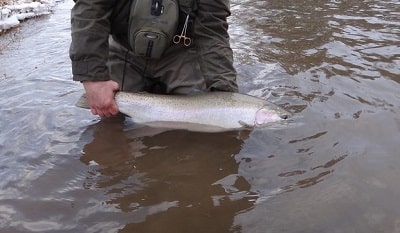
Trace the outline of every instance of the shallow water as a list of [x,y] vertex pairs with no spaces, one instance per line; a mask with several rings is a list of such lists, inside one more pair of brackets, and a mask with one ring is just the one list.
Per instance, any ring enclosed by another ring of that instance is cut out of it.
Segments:
[[26,22],[19,30],[1,38],[0,69],[0,115],[0,232],[6,232],[213,232],[364,232],[400,232],[400,168],[400,115],[400,3],[396,1],[369,0],[339,1],[268,1],[233,0],[230,33],[242,92],[265,97],[296,114],[288,125],[253,131],[249,134],[237,132],[210,134],[179,131],[159,132],[153,129],[135,129],[132,122],[115,120],[101,121],[87,111],[73,107],[82,90],[81,84],[71,81],[70,62],[68,56],[69,38],[69,12],[71,1],[60,3],[53,15]]

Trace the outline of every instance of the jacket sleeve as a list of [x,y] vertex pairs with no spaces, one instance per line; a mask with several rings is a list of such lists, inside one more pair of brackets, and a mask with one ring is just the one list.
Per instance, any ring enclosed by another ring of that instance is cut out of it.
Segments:
[[227,18],[230,14],[229,0],[198,0],[198,7],[194,27],[194,36],[195,42],[200,58],[200,64],[201,70],[206,79],[208,89],[213,90],[238,92],[236,80],[236,72],[233,66],[233,53],[230,47]]
[[106,65],[108,54],[108,40],[110,32],[110,17],[114,3],[119,0],[77,0],[71,11],[71,44],[69,52],[72,64],[72,68],[73,80],[78,81],[91,81],[110,80]]

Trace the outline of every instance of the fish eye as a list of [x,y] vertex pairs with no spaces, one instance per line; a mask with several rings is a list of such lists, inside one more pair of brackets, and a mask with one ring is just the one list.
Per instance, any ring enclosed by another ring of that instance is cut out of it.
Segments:
[[288,120],[289,116],[288,114],[284,114],[280,115],[281,118],[286,120],[287,118]]

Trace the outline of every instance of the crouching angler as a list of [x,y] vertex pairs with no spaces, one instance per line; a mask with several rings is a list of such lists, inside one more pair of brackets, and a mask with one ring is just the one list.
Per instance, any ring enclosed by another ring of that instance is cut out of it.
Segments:
[[116,115],[118,110],[114,97],[116,91],[137,92],[145,92],[168,94],[183,94],[187,95],[210,91],[220,91],[237,92],[236,72],[233,66],[233,57],[229,42],[227,18],[230,14],[229,0],[99,0],[77,0],[71,11],[71,32],[72,40],[70,48],[70,56],[72,63],[73,80],[82,82],[92,113],[104,117]]

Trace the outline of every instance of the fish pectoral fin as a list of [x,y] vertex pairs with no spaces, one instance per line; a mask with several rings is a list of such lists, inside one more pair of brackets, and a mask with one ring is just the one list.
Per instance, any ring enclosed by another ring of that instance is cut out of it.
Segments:
[[250,130],[254,128],[253,126],[246,123],[240,120],[237,122],[245,129],[246,129]]

